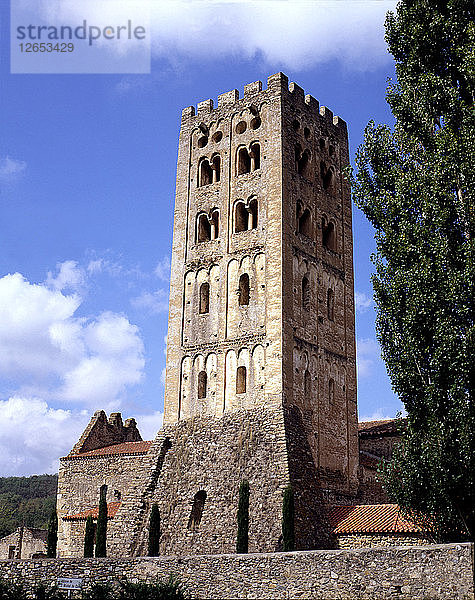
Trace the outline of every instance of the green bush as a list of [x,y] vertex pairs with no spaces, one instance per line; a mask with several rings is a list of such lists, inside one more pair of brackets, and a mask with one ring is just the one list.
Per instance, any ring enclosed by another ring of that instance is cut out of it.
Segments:
[[82,600],[115,600],[117,597],[112,586],[108,584],[94,584],[91,589],[87,591],[83,591],[82,596]]
[[120,582],[120,586],[118,600],[188,600],[190,597],[181,581],[173,575],[170,575],[167,581],[163,581],[159,580],[155,583],[150,584],[142,583],[138,583]]
[[0,582],[0,600],[27,600],[26,592],[21,584],[19,585],[8,582]]
[[55,586],[49,589],[47,589],[45,585],[41,584],[43,585],[38,586],[34,592],[35,596],[34,595],[35,600],[66,600],[66,595],[62,592]]

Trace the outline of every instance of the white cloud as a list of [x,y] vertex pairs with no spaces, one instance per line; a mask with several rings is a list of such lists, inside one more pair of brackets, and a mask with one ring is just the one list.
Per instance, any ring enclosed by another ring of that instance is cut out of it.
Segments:
[[23,161],[10,158],[11,157],[7,156],[0,159],[0,180],[9,181],[14,179],[24,173],[27,167],[27,163]]
[[[239,55],[249,59],[258,58],[276,68],[304,69],[316,64],[334,59],[354,69],[372,69],[388,60],[383,25],[386,12],[394,8],[397,0],[321,0],[314,2],[303,0],[255,0],[228,2],[176,0],[147,0],[143,2],[124,2],[88,4],[88,20],[100,23],[106,20],[125,21],[133,14],[136,20],[143,17],[143,6],[149,6],[152,31],[152,50],[155,56],[167,59],[175,65],[178,59],[191,58],[207,61]],[[51,18],[62,16],[68,19],[84,19],[83,3],[64,0],[59,11],[57,0],[43,4]],[[124,52],[123,43],[117,50]]]
[[131,299],[131,303],[134,308],[147,311],[150,314],[157,314],[168,311],[168,295],[166,291],[162,289],[159,289],[152,293],[148,292],[144,292],[139,296]]
[[55,275],[50,271],[47,276],[46,284],[54,289],[59,291],[68,290],[79,292],[84,290],[86,283],[86,278],[84,270],[80,267],[76,261],[71,260],[56,264],[57,274]]
[[119,406],[128,386],[136,384],[142,379],[145,364],[143,343],[138,328],[129,322],[125,316],[107,312],[91,318],[80,318],[74,315],[82,302],[79,294],[65,295],[59,290],[28,282],[18,273],[0,278],[0,372],[16,384],[17,389],[37,389],[37,396],[46,394],[59,400],[73,401],[93,407],[102,406],[110,408]]
[[159,411],[155,411],[154,413],[147,415],[138,415],[136,418],[138,428],[144,440],[153,440],[161,427],[163,422],[163,413]]
[[158,262],[154,272],[157,277],[163,281],[168,282],[170,278],[170,269],[171,265],[169,256],[165,256],[160,260]]
[[366,312],[373,304],[373,299],[367,296],[366,294],[356,291],[355,294],[355,304],[356,312],[361,314]]
[[35,398],[12,396],[8,400],[0,401],[0,473],[11,475],[28,475],[40,473],[53,473],[58,471],[58,457],[63,456],[69,452],[88,422],[90,417],[84,412],[72,412],[68,410],[50,408],[45,401]]
[[376,340],[371,338],[367,338],[365,339],[357,339],[356,345],[357,363],[357,372],[359,377],[367,377],[371,375],[374,364],[381,356],[380,346]]

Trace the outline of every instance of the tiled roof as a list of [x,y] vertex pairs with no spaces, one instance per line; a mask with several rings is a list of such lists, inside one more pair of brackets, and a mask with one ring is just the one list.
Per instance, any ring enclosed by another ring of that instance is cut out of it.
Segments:
[[[67,515],[63,517],[63,520],[86,520],[90,515],[97,520],[99,509],[98,505],[95,507],[87,510],[73,515]],[[116,514],[122,502],[113,502],[107,504],[108,511],[108,519],[113,518]]]
[[66,459],[103,456],[108,456],[120,454],[134,454],[138,455],[147,453],[153,441],[140,441],[138,442],[126,442],[105,447],[81,453],[77,454],[72,454],[66,457]]
[[342,534],[387,533],[421,533],[422,529],[406,518],[402,516],[400,507],[396,504],[378,504],[374,505],[359,505],[333,506],[329,512],[329,521],[336,535]]
[[370,421],[359,422],[358,424],[359,436],[368,436],[386,434],[390,434],[397,435],[399,432],[400,426],[405,424],[406,420],[404,419],[388,419],[384,420]]

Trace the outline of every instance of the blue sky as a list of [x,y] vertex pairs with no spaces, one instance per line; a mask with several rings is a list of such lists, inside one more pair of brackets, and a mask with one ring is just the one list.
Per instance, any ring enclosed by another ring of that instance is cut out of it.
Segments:
[[[393,76],[393,60],[385,53],[383,16],[395,3],[382,0],[301,2],[273,1],[219,2],[197,0],[153,3],[152,73],[143,75],[11,75],[9,69],[9,16],[7,3],[1,4],[0,208],[0,476],[55,471],[57,457],[66,454],[96,409],[120,410],[125,418],[135,416],[145,437],[152,437],[160,425],[163,406],[168,287],[178,132],[182,108],[259,79],[266,83],[267,76],[280,70],[348,122],[352,156],[361,140],[367,121],[393,122],[384,99],[387,78]],[[355,291],[357,295],[358,399],[361,418],[393,417],[401,407],[391,390],[375,337],[369,257],[374,247],[373,233],[364,216],[354,209]],[[54,8],[54,0],[43,0]]]

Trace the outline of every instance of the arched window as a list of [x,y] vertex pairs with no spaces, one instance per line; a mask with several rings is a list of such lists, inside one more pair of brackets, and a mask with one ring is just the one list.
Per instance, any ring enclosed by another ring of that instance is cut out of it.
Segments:
[[240,366],[237,368],[236,383],[236,392],[237,394],[241,394],[246,393],[246,383],[247,371],[245,366]]
[[250,148],[251,150],[250,154],[251,160],[251,167],[253,171],[259,169],[260,169],[260,147],[259,143],[253,143]]
[[304,394],[305,400],[308,400],[311,394],[311,378],[310,374],[308,370],[305,370],[304,377]]
[[329,403],[330,405],[334,404],[335,396],[335,383],[333,379],[330,379],[329,382],[328,388],[329,390],[328,395],[329,399]]
[[237,163],[237,175],[248,173],[251,171],[251,158],[248,151],[244,146],[238,150]]
[[201,521],[205,503],[207,496],[206,492],[203,490],[201,490],[195,494],[190,515],[187,528],[192,531],[198,530]]
[[207,392],[207,375],[206,371],[201,371],[198,375],[198,399],[201,399],[206,398]]
[[329,288],[327,292],[327,315],[329,320],[333,321],[334,319],[334,293],[333,289]]
[[327,168],[325,163],[321,160],[320,167],[320,171],[322,182],[323,187],[325,190],[329,189],[333,182],[334,170],[333,165]]
[[296,162],[297,172],[303,176],[307,176],[308,166],[310,158],[310,153],[308,149],[302,152],[300,150],[300,146],[297,146],[296,151]]
[[211,217],[211,239],[215,239],[219,238],[219,211],[217,210],[213,210]]
[[203,282],[200,287],[200,296],[199,313],[204,314],[209,313],[209,297],[210,287],[208,282]]
[[207,214],[201,213],[198,218],[197,235],[197,239],[198,243],[209,241],[211,238],[211,225],[208,218]]
[[211,166],[207,158],[203,158],[200,163],[198,186],[202,186],[207,185],[212,183],[213,179],[213,174]]
[[246,272],[240,276],[239,281],[239,305],[242,306],[249,305],[250,293],[249,276]]
[[332,251],[336,251],[336,238],[335,227],[332,222],[326,223],[324,218],[322,220],[322,243],[324,247]]
[[311,214],[309,210],[305,209],[298,219],[298,232],[304,235],[309,238],[312,238]]
[[248,230],[248,221],[249,219],[248,212],[243,202],[238,202],[235,206],[235,229],[234,227],[235,232],[240,232]]
[[254,199],[250,201],[249,206],[249,211],[251,218],[250,229],[256,229],[258,224],[258,203],[257,199]]
[[302,306],[305,310],[309,310],[310,306],[310,287],[308,279],[305,275],[302,280]]
[[219,155],[215,155],[212,160],[213,180],[213,182],[219,182],[220,180],[220,176],[221,160]]

